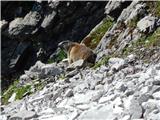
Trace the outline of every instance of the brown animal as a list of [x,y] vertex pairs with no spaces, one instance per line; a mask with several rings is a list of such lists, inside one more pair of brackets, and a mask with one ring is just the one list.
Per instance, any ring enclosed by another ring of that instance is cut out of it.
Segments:
[[88,63],[93,63],[93,64],[95,63],[96,55],[91,49],[87,47],[83,44],[80,44],[76,42],[66,41],[64,41],[60,43],[59,42],[58,47],[59,47],[67,53],[68,57],[69,61],[68,59],[69,64],[70,64],[78,60],[82,59]]

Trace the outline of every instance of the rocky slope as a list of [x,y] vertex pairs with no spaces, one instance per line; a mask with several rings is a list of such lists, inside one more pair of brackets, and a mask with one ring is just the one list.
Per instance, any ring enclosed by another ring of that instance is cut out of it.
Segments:
[[105,16],[104,12],[104,8],[107,2],[65,2],[66,1],[60,2],[53,2],[49,1],[39,2],[34,1],[26,2],[22,1],[12,2],[2,1],[2,15],[1,19],[2,19],[1,23],[2,37],[2,89],[12,83],[14,78],[15,80],[19,74],[22,74],[25,69],[29,69],[30,66],[34,65],[37,60],[41,60],[41,61],[46,63],[50,57],[56,49],[59,42],[65,40],[77,41],[78,42],[86,36],[94,26],[98,24]]
[[[97,61],[93,67],[83,67],[83,61],[81,60],[69,65],[65,60],[48,64],[38,61],[29,70],[25,70],[23,75],[2,95],[2,101],[4,105],[1,106],[1,114],[0,118],[4,120],[11,119],[9,120],[20,119],[45,120],[160,120],[160,2],[149,2],[135,1],[131,2],[123,1],[108,1],[103,9],[106,16],[103,20],[98,23],[82,41],[87,46],[93,49],[97,54]],[[90,4],[85,2],[81,2],[81,4]],[[99,13],[94,16],[101,16]]]

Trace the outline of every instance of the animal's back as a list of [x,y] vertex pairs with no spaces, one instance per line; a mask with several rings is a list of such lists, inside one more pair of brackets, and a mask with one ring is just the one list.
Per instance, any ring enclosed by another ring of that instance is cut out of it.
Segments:
[[[74,44],[70,51],[70,58],[71,58],[73,62],[78,60],[81,59],[88,61],[89,61],[89,59],[94,59],[93,55],[94,57],[95,55],[92,51],[92,50],[88,48],[84,45],[82,44],[74,43]],[[94,60],[90,60],[92,63],[94,63],[91,61],[96,61]]]

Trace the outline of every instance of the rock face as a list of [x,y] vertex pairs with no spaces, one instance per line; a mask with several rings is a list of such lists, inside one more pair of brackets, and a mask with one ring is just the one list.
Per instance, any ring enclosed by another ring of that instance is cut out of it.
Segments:
[[[29,69],[29,67],[35,64],[38,59],[45,63],[52,53],[56,50],[58,42],[65,40],[69,40],[78,42],[88,34],[92,28],[96,25],[105,17],[104,10],[105,6],[107,2],[66,2],[68,1],[56,2],[48,1],[42,2],[38,2],[34,1],[26,2],[21,1],[13,2],[2,1],[2,19],[1,23],[2,33],[2,67],[3,71],[2,72],[2,86],[5,86],[10,83],[8,79],[12,79],[15,74],[23,72],[24,69]],[[3,82],[8,80],[9,83]]]

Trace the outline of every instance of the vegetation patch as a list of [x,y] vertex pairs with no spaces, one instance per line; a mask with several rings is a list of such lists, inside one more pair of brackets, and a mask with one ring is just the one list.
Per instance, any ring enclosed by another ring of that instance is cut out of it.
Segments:
[[28,92],[28,93],[32,93],[30,92],[31,88],[31,85],[20,86],[19,84],[19,80],[17,80],[11,85],[10,85],[8,89],[3,93],[2,94],[2,104],[7,104],[9,99],[12,95],[14,93],[16,93],[16,100],[21,99],[22,99],[24,94]]
[[60,50],[62,49],[58,50],[56,54],[55,53],[54,58],[50,59],[48,59],[47,63],[50,64],[55,62],[59,62],[66,58],[67,58],[67,54],[62,50]]
[[[23,98],[25,95],[29,95],[36,91],[41,90],[44,86],[45,85],[41,82],[39,82],[35,83],[37,82],[32,83],[32,85],[30,84],[22,86],[19,84],[19,80],[15,80],[13,84],[9,86],[9,88],[5,91],[2,93],[2,104],[7,104],[9,99],[12,95],[13,93],[17,93],[16,94],[15,100],[19,100]],[[31,87],[34,87],[34,91],[30,90],[33,88]]]
[[155,16],[160,17],[160,1],[159,0],[157,1],[147,1],[148,12],[153,14]]
[[137,26],[138,18],[136,15],[135,17],[134,17],[130,20],[129,20],[127,24],[129,28],[133,29]]
[[92,49],[96,48],[96,47],[104,35],[107,31],[113,24],[113,20],[109,19],[111,18],[106,18],[104,19],[103,19],[102,23],[92,32],[90,34],[88,38],[84,38],[87,40],[85,41],[84,39],[84,43],[88,44],[87,45],[85,45]]
[[108,60],[112,57],[108,56],[103,57],[102,59],[95,63],[95,66],[94,64],[93,69],[95,69],[101,66],[102,65],[104,65],[108,63]]
[[153,56],[153,50],[158,47],[159,49],[160,45],[160,28],[158,28],[154,33],[147,36],[144,36],[140,38],[140,39],[135,42],[131,43],[132,44],[123,49],[123,56],[126,56],[132,53],[136,54],[139,58],[145,60],[145,61],[149,61],[150,57]]

